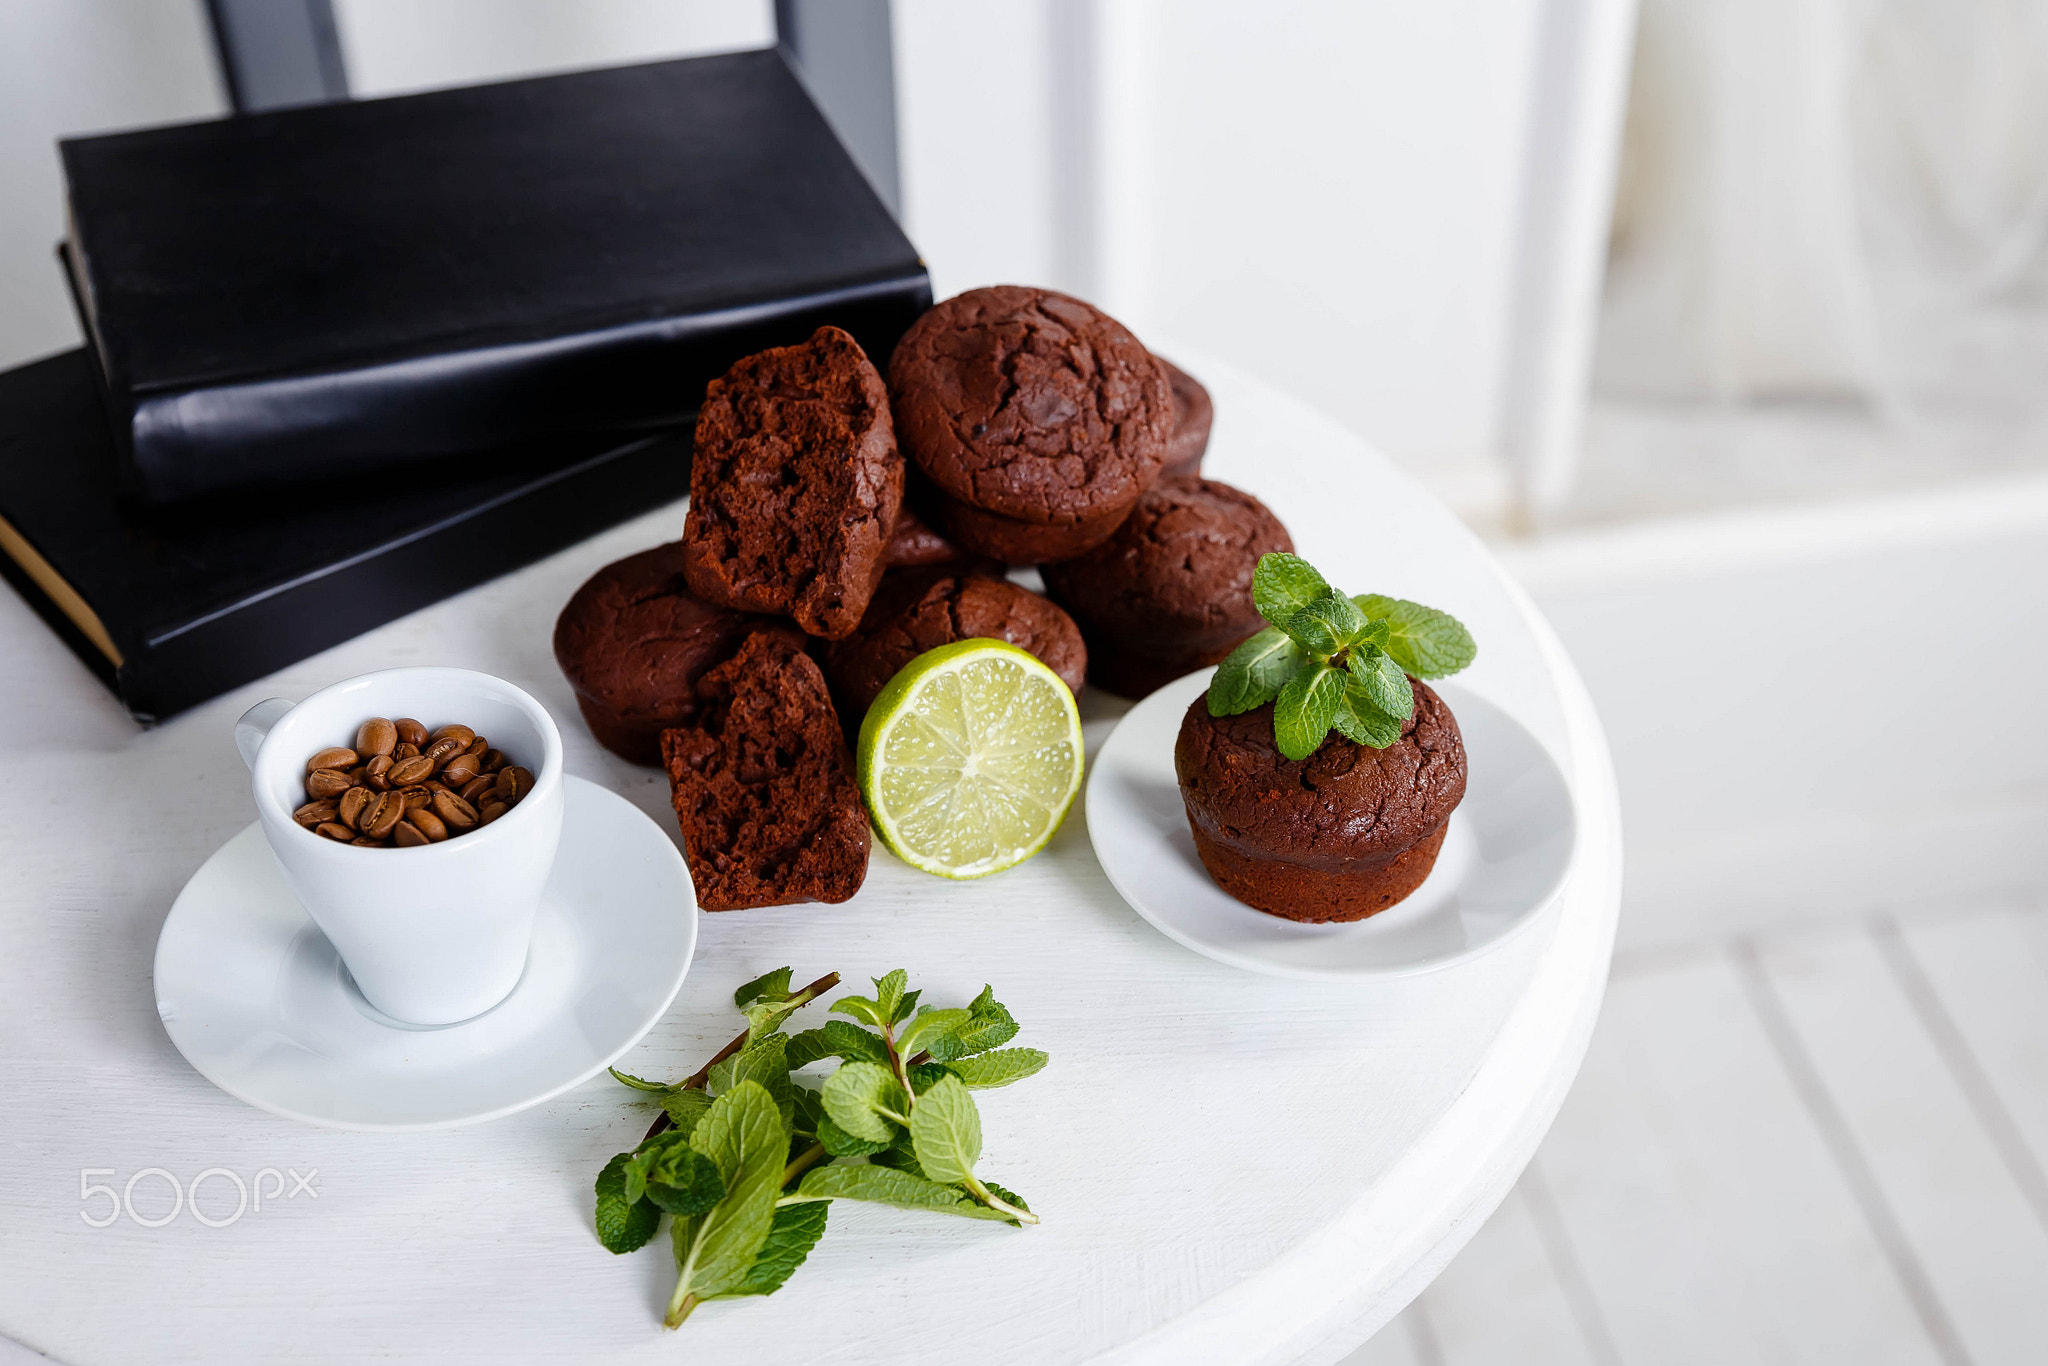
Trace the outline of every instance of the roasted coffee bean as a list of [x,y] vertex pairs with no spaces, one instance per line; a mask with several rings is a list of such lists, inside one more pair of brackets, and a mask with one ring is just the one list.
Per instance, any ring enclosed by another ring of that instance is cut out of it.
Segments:
[[506,803],[494,800],[485,803],[480,810],[479,825],[487,825],[500,817],[510,810],[510,806]]
[[359,785],[365,783],[367,776],[367,765],[358,764],[346,771],[346,775],[352,784]]
[[432,733],[431,740],[438,741],[445,738],[455,738],[458,742],[458,749],[465,749],[476,739],[476,732],[468,726],[459,724],[449,724],[439,728]]
[[464,748],[452,737],[444,737],[429,744],[422,752],[422,757],[432,760],[436,771]]
[[480,772],[476,756],[464,752],[456,754],[441,769],[439,776],[442,781],[452,788],[459,789],[466,786],[477,777]]
[[397,726],[387,718],[373,718],[361,724],[356,735],[355,748],[358,753],[365,756],[390,756],[398,741]]
[[514,765],[502,769],[496,776],[496,792],[499,799],[509,804],[517,802],[531,791],[534,783],[534,775],[526,768]]
[[464,753],[481,758],[481,756],[489,751],[490,747],[488,742],[483,736],[478,736],[465,748]]
[[449,830],[431,809],[423,808],[406,813],[406,820],[415,827],[431,841],[438,842],[446,840],[449,836]]
[[494,774],[501,770],[507,763],[506,756],[499,750],[494,748],[486,750],[482,757],[480,765],[480,771],[486,774]]
[[400,744],[412,744],[416,751],[428,741],[428,731],[419,721],[409,718],[399,718],[394,724]]
[[357,827],[363,833],[379,839],[387,837],[407,812],[404,793],[388,791],[376,795],[363,812]]
[[416,755],[395,763],[388,775],[390,782],[396,787],[410,786],[422,782],[434,772],[433,761],[424,755]]
[[356,786],[348,789],[341,797],[338,804],[338,817],[341,822],[361,830],[364,811],[371,803],[374,795],[368,787]]
[[390,842],[365,836],[361,836],[351,840],[350,843],[355,846],[366,847],[390,847]]
[[473,806],[477,806],[486,795],[495,792],[495,776],[487,774],[481,774],[462,787],[458,795]]
[[443,791],[435,794],[431,809],[452,832],[457,833],[475,827],[479,814],[472,805],[450,792]]
[[338,816],[337,802],[332,801],[315,801],[299,807],[293,814],[293,820],[310,831],[322,823],[336,820]]
[[369,786],[380,791],[389,789],[390,784],[388,775],[395,762],[388,753],[372,758],[365,766],[366,781]]
[[308,773],[323,769],[337,769],[344,770],[357,764],[359,760],[355,751],[343,746],[334,746],[320,750],[311,756],[307,763]]
[[357,837],[357,832],[346,825],[331,821],[323,823],[316,827],[315,833],[330,839],[344,843],[351,842]]
[[394,749],[393,756],[395,762],[401,762],[409,758],[415,757],[419,752],[418,746],[406,742],[402,742]]
[[305,787],[308,796],[316,801],[337,799],[353,785],[345,773],[330,769],[320,769],[308,774]]
[[423,785],[417,785],[404,789],[406,811],[410,811],[430,806],[433,791]]
[[397,847],[421,847],[433,842],[408,820],[399,823],[393,831],[392,842]]

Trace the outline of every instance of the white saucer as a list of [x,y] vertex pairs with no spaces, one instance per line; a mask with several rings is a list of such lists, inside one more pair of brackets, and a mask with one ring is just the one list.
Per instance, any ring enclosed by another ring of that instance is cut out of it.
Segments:
[[546,1100],[596,1075],[638,1041],[672,1004],[690,963],[697,938],[697,905],[684,862],[668,835],[632,804],[595,784],[570,777],[561,847],[538,913],[525,974],[510,996],[488,1012],[456,1025],[428,1028],[403,1025],[381,1014],[358,992],[337,955],[287,887],[258,825],[246,827],[204,864],[180,893],[161,932],[153,973],[159,1013],[171,1040],[199,1072],[233,1096],[274,1113],[324,1126],[358,1130],[418,1130],[494,1119]]
[[1168,937],[1210,958],[1256,972],[1296,978],[1359,980],[1414,974],[1446,967],[1489,950],[1535,919],[1561,892],[1576,838],[1574,807],[1563,775],[1537,740],[1500,707],[1452,683],[1433,684],[1458,720],[1468,757],[1468,786],[1431,874],[1410,898],[1363,921],[1322,926],[1298,923],[1252,909],[1221,891],[1199,863],[1174,768],[1174,747],[1184,713],[1214,672],[1207,669],[1160,688],[1126,714],[1095,758],[1085,801],[1093,849],[1111,882],[1138,913]]

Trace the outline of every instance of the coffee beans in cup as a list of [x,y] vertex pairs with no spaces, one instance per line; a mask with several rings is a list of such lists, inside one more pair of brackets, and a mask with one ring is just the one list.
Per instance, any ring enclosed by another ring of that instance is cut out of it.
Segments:
[[328,746],[309,756],[305,786],[307,802],[293,813],[294,822],[320,837],[363,847],[419,847],[457,837],[498,820],[532,790],[533,772],[514,763],[468,725],[448,724],[431,731],[415,719],[374,717],[361,723],[351,745]]

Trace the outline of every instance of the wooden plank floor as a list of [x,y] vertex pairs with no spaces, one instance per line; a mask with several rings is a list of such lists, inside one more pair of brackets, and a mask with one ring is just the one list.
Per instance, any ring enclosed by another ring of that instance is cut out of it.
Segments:
[[1444,1274],[1346,1366],[1660,1366],[1681,1363],[1829,1363],[1974,1366],[2048,1362],[2048,900],[2020,897],[1799,925],[1795,931],[1738,935],[1618,959],[1605,1012],[1581,1077],[1550,1136],[1509,1200]]

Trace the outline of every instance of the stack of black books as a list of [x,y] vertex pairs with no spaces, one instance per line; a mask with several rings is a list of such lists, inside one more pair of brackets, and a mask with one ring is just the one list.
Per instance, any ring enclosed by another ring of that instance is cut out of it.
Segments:
[[754,52],[285,111],[64,143],[72,229],[62,251],[89,345],[0,375],[0,570],[143,722],[160,718],[687,493],[690,423],[707,383],[739,356],[838,324],[881,360],[931,298],[923,263],[776,52]]

